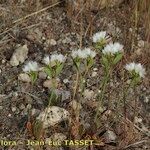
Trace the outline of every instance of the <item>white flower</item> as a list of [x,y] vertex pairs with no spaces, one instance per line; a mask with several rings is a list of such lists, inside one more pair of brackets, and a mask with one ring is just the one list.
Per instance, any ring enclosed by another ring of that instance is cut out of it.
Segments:
[[43,62],[44,64],[49,65],[50,63],[50,57],[48,55],[44,57]]
[[130,72],[134,71],[138,74],[139,74],[140,77],[144,77],[146,73],[145,71],[145,67],[144,69],[143,66],[139,63],[135,64],[137,63],[133,62],[131,63],[126,65],[125,68],[127,70]]
[[50,62],[56,62],[57,61],[61,63],[65,62],[66,59],[65,56],[64,56],[61,54],[53,54],[52,56],[51,54]]
[[107,38],[106,35],[106,31],[100,31],[102,32],[98,32],[93,35],[93,42],[96,43],[106,39]]
[[89,48],[86,48],[82,50],[80,49],[79,49],[76,51],[72,51],[71,57],[72,56],[74,58],[80,57],[78,58],[86,59],[88,57],[94,58],[96,55],[96,53]]
[[119,44],[121,43],[115,42],[117,43],[111,43],[107,44],[103,50],[102,51],[103,54],[109,54],[113,55],[119,52],[123,52],[123,45]]
[[87,57],[85,53],[84,54],[83,50],[79,49],[75,51],[74,52],[73,50],[71,55],[73,58],[77,58],[78,57],[83,59]]
[[30,61],[24,66],[23,71],[25,72],[38,71],[39,69],[37,62],[31,61]]
[[96,53],[89,48],[85,48],[83,51],[83,54],[84,52],[86,56],[89,57],[94,58],[96,55]]

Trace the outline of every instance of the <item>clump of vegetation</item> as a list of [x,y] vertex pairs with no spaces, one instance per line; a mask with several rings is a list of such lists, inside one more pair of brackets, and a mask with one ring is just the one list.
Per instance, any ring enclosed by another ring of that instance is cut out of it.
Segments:
[[[99,86],[100,93],[96,93],[97,97],[96,99],[97,103],[96,109],[94,110],[93,117],[93,122],[96,126],[96,131],[102,126],[101,122],[102,116],[104,109],[104,99],[109,82],[115,67],[119,63],[123,57],[124,53],[123,49],[124,49],[123,45],[117,42],[111,42],[107,43],[107,39],[106,32],[102,31],[97,33],[93,35],[93,39],[94,47],[75,50],[71,52],[70,56],[64,56],[61,54],[53,54],[50,56],[45,56],[43,60],[44,65],[42,70],[45,72],[52,82],[50,92],[50,96],[47,108],[54,106],[52,102],[55,94],[55,98],[58,97],[55,92],[57,88],[56,80],[58,76],[60,76],[68,57],[72,57],[72,64],[76,71],[76,79],[74,82],[74,88],[72,93],[71,100],[72,101],[76,100],[76,102],[82,104],[81,97],[82,99],[85,88],[87,80],[87,74],[90,74],[92,68],[95,64],[95,58],[100,56],[100,62],[103,67],[104,76],[103,74],[102,79],[101,83]],[[122,111],[128,96],[128,92],[130,88],[134,89],[145,75],[145,70],[141,64],[132,62],[128,64],[124,67],[129,73],[130,79],[130,83],[124,91],[122,96],[119,101],[119,107],[122,107]],[[36,81],[39,68],[36,62],[31,61],[27,63],[23,69],[23,71],[28,73],[32,80],[32,84]],[[70,120],[74,120],[76,124],[77,129],[75,134],[74,132],[74,137],[81,139],[82,136],[79,131],[81,127],[81,123],[82,119],[80,113],[80,108],[76,106],[75,114],[75,118],[73,119],[74,116],[70,116]],[[42,124],[46,121],[46,117],[42,122],[35,123],[33,128],[36,129],[36,133],[44,133],[40,131],[45,130]],[[134,118],[138,117],[137,116],[136,109],[136,101],[135,103],[135,111]],[[117,112],[117,115],[123,115],[123,112]],[[38,134],[38,139],[43,135]],[[48,111],[45,115],[46,116],[48,115]],[[72,124],[70,121],[70,125]]]

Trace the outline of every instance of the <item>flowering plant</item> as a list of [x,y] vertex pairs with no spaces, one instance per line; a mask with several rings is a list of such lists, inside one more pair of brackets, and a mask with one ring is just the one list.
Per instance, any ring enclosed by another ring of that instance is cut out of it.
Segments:
[[103,49],[107,42],[107,38],[108,38],[106,31],[100,31],[102,32],[98,32],[94,34],[92,38],[93,38],[93,43],[97,44],[95,45],[96,49],[101,49],[99,50]]
[[37,73],[39,69],[37,62],[31,61],[30,61],[24,66],[23,70],[24,72],[30,75],[32,83],[34,83],[36,81],[37,77]]
[[80,70],[80,67],[81,63],[84,63],[86,69],[87,67],[88,69],[92,66],[94,61],[94,57],[96,56],[96,53],[89,48],[86,48],[82,50],[80,49],[79,49],[76,51],[72,51],[72,54],[71,55],[75,66],[78,71]]
[[128,72],[129,71],[131,78],[133,82],[134,85],[135,83],[135,85],[139,82],[141,78],[144,78],[145,74],[145,68],[143,68],[143,66],[139,63],[131,62],[133,63],[126,64],[125,68]]
[[110,43],[106,45],[102,51],[102,61],[103,65],[107,68],[110,66],[112,66],[116,64],[122,59],[123,53],[123,45],[119,44],[121,43],[115,42],[117,43]]
[[65,60],[66,60],[65,56],[64,56],[61,54],[52,54],[54,55],[44,57],[43,61],[46,66],[44,69],[48,76],[52,78],[54,78],[58,76],[62,70],[64,65]]

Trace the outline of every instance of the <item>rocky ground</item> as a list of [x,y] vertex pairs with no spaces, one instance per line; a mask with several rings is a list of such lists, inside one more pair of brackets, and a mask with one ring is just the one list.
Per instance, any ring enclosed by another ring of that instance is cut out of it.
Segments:
[[[120,7],[114,7],[107,9],[103,9],[93,13],[94,19],[90,27],[91,29],[87,30],[89,23],[84,17],[83,22],[83,38],[81,43],[80,22],[72,21],[67,17],[65,8],[56,6],[37,15],[32,16],[14,27],[6,33],[2,31],[0,35],[0,141],[0,149],[20,150],[27,149],[34,149],[31,145],[19,144],[16,146],[10,145],[6,147],[2,144],[4,140],[16,141],[19,143],[26,141],[28,139],[34,139],[34,136],[30,133],[28,125],[45,109],[48,103],[49,94],[51,82],[43,72],[39,72],[38,79],[34,85],[31,85],[29,76],[25,75],[22,70],[24,64],[30,60],[36,60],[42,68],[42,59],[46,54],[61,53],[68,56],[72,50],[80,47],[82,42],[82,47],[93,47],[91,38],[92,34],[98,31],[106,30],[113,40],[118,41],[124,45],[125,57],[123,61],[118,65],[113,74],[112,79],[109,84],[109,88],[105,97],[106,103],[106,110],[102,116],[102,126],[96,132],[92,123],[92,116],[97,105],[95,98],[95,92],[98,86],[101,82],[103,73],[101,63],[100,65],[98,57],[89,77],[88,75],[87,85],[81,105],[80,103],[83,128],[86,132],[82,135],[84,139],[99,137],[99,145],[79,148],[79,149],[108,150],[121,150],[125,149],[130,150],[146,150],[150,149],[150,145],[148,145],[148,140],[150,136],[149,125],[150,98],[149,93],[149,70],[148,66],[149,62],[149,49],[147,48],[149,44],[145,39],[144,32],[144,27],[140,23],[136,46],[132,48],[132,34],[133,30],[132,21],[129,17],[131,9],[123,3]],[[147,74],[142,83],[136,88],[136,92],[130,91],[128,110],[128,120],[112,123],[114,119],[114,105],[109,109],[107,105],[108,99],[113,102],[121,94],[122,86],[121,74],[124,64],[134,60],[142,63],[146,69]],[[54,113],[60,107],[64,109],[60,111],[60,115],[54,115],[59,121],[59,117],[63,111],[69,112],[76,107],[77,103],[71,100],[73,82],[75,77],[75,72],[72,68],[72,62],[69,58],[58,81],[59,86],[56,92],[60,97],[60,102],[56,104],[58,108],[54,108]],[[60,125],[51,124],[51,127],[45,131],[44,138],[55,139],[69,139],[71,134],[69,130],[69,123],[65,121],[66,116],[62,116]],[[138,115],[136,124],[132,123],[133,108],[133,99],[137,99],[138,103]],[[40,149],[54,149],[67,150],[67,147],[56,147],[50,148],[45,145]]]

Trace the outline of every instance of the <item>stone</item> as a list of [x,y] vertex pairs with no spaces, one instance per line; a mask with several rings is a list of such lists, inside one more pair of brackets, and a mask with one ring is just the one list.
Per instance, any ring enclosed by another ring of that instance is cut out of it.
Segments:
[[75,100],[71,101],[69,104],[72,108],[73,110],[77,110],[78,108],[78,110],[82,109],[82,107],[80,103],[79,103]]
[[45,81],[44,81],[43,85],[45,88],[49,88],[49,90],[52,86],[52,81],[51,80],[47,80]]
[[15,107],[13,107],[11,108],[12,112],[15,112],[17,108]]
[[97,76],[97,72],[93,71],[95,72],[92,72],[92,77],[96,77]]
[[18,107],[22,110],[25,109],[25,105],[23,104],[22,104]]
[[44,72],[39,72],[39,78],[42,79],[46,79],[47,78],[47,74]]
[[112,131],[110,130],[109,129],[106,133],[106,137],[108,141],[115,141],[117,138],[116,134]]
[[94,91],[87,89],[86,88],[83,94],[85,98],[85,99],[89,99],[89,100],[93,98],[94,98]]
[[56,95],[61,96],[61,100],[63,101],[69,99],[71,96],[70,91],[63,90],[59,89],[56,89],[55,92]]
[[145,46],[145,42],[143,40],[139,40],[138,43],[138,47],[143,48]]
[[18,66],[18,65],[23,63],[27,58],[28,53],[28,49],[27,45],[23,45],[23,46],[18,47],[14,52],[10,60],[10,65],[14,66]]
[[32,110],[31,108],[31,114],[32,116],[36,116],[36,115],[40,114],[40,110],[38,109],[33,108]]
[[50,42],[50,45],[54,46],[58,43],[53,39],[50,39],[49,44]]
[[43,122],[43,127],[45,128],[49,128],[47,127],[53,126],[61,122],[62,121],[70,119],[70,115],[68,111],[60,107],[54,106],[49,106],[51,107],[47,107],[44,111],[42,111],[36,119]]
[[64,83],[66,84],[70,82],[69,81],[68,79],[64,79],[63,82]]
[[19,73],[18,80],[25,82],[29,82],[27,83],[31,82],[31,79],[29,75],[25,73],[21,73],[20,75]]

